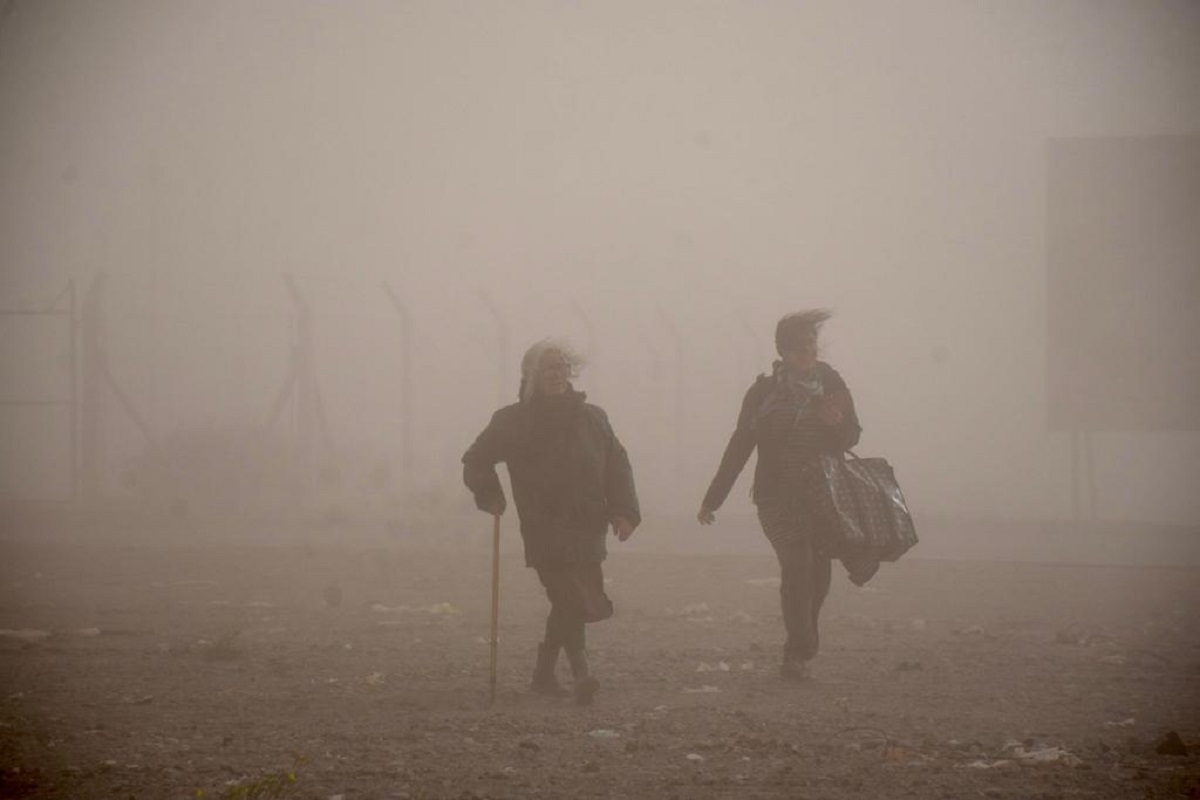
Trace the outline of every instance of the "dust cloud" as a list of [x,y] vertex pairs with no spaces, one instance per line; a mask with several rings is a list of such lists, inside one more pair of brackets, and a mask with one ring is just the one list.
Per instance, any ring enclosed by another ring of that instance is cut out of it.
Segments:
[[[1200,797],[1200,4],[1193,1],[0,0],[0,795],[25,797]],[[711,525],[694,516],[755,375],[771,370],[774,323],[786,312],[829,307],[822,356],[846,378],[865,431],[856,452],[894,465],[920,544],[861,586],[835,564],[826,604],[820,576],[786,585],[749,500],[750,466]],[[460,457],[499,406],[516,401],[521,353],[542,337],[565,337],[588,358],[577,385],[604,408],[630,454],[644,521],[628,543],[612,541],[602,577],[614,618],[598,626],[571,619],[566,655],[588,708],[544,692],[555,682],[546,595],[521,558],[513,513],[495,538],[463,485]],[[785,653],[781,592],[791,624],[818,635]]]
[[[568,335],[591,359],[579,385],[607,410],[630,452],[648,513],[692,513],[733,424],[743,391],[773,360],[771,328],[782,312],[817,306],[835,309],[822,346],[852,388],[865,429],[859,451],[891,460],[918,516],[1054,519],[1093,513],[1072,489],[1071,436],[1046,425],[1047,141],[1072,137],[1190,135],[1200,130],[1200,9],[1193,3],[846,4],[232,2],[7,2],[0,16],[0,283],[5,309],[44,309],[73,281],[80,301],[104,272],[102,343],[112,376],[161,448],[204,464],[175,493],[253,503],[230,487],[230,453],[253,450],[259,472],[291,486],[298,409],[285,397],[299,317],[283,277],[290,274],[312,312],[313,377],[321,407],[300,486],[334,484],[355,504],[376,487],[402,507],[414,496],[461,511],[458,458],[496,406],[515,399],[519,353],[543,335]],[[1097,430],[1089,437],[1097,518],[1192,526],[1199,520],[1200,439],[1194,430]],[[70,419],[60,405],[3,407],[2,491],[10,499],[70,497]],[[69,340],[60,317],[2,316],[5,400],[64,400],[69,392]],[[154,478],[152,446],[128,410],[105,388],[97,497],[139,497]],[[750,512],[745,476],[727,506],[736,515]],[[1112,392],[1137,392],[1115,366]]]

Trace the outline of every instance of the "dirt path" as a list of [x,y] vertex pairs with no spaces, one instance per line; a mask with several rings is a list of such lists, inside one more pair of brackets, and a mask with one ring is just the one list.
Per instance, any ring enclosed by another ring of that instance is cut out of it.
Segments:
[[[0,795],[40,797],[501,797],[808,797],[1200,797],[1200,570],[997,564],[909,559],[886,567],[864,591],[837,575],[822,627],[822,651],[809,682],[783,685],[776,676],[780,635],[775,564],[767,556],[613,554],[607,566],[618,616],[589,630],[592,663],[604,686],[591,709],[533,696],[525,690],[545,608],[534,577],[506,552],[497,704],[487,706],[489,554],[396,547],[67,545],[8,540],[0,549]],[[1179,733],[1190,755],[1157,755],[1155,744],[1170,731]],[[335,608],[324,595],[332,584],[342,591]]]

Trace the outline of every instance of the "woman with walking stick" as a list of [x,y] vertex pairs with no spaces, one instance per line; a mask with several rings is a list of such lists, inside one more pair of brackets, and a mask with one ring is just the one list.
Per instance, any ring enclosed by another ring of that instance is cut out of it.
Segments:
[[600,684],[589,670],[585,646],[585,624],[610,618],[614,608],[604,589],[602,563],[606,555],[606,534],[610,525],[620,542],[627,540],[641,520],[629,459],[601,407],[585,402],[586,396],[572,387],[570,380],[581,366],[581,360],[566,344],[544,339],[531,347],[524,355],[518,403],[501,408],[463,456],[463,477],[479,509],[493,515],[503,515],[507,503],[494,465],[507,464],[524,546],[526,565],[536,570],[551,605],[545,625],[545,639],[539,646],[531,687],[543,695],[563,693],[554,673],[560,651],[565,651],[573,676],[576,702],[590,704]]
[[808,663],[818,651],[818,616],[831,582],[831,559],[817,547],[818,531],[804,501],[804,481],[823,479],[811,466],[820,453],[840,454],[857,444],[861,430],[848,388],[836,370],[818,358],[818,333],[831,312],[817,309],[785,315],[776,325],[775,342],[780,359],[774,362],[772,375],[760,375],[745,395],[737,422],[717,471],[703,499],[697,517],[701,525],[711,524],[752,452],[758,451],[752,494],[762,528],[775,551],[781,567],[781,607],[787,635],[780,675],[786,680],[803,679],[807,674]]

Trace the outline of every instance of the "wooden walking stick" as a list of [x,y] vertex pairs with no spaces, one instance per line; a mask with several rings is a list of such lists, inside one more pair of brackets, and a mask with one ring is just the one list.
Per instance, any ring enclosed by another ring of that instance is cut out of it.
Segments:
[[493,532],[492,592],[489,677],[489,704],[494,704],[495,700],[497,676],[498,617],[499,595],[500,522],[500,514],[496,514],[492,517],[494,521]]

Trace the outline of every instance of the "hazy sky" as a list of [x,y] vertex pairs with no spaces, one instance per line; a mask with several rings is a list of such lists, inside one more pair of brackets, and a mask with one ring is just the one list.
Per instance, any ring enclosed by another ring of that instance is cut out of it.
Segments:
[[[0,284],[4,307],[48,304],[71,277],[83,288],[98,270],[108,272],[111,365],[157,431],[264,418],[287,366],[288,302],[280,274],[294,272],[318,315],[318,372],[334,431],[347,446],[396,454],[398,322],[379,286],[388,279],[414,314],[421,484],[454,485],[461,453],[499,402],[497,330],[481,297],[488,296],[506,318],[505,403],[515,394],[519,352],[539,336],[564,332],[592,352],[593,366],[580,383],[609,411],[642,479],[645,505],[675,510],[694,507],[714,470],[746,386],[774,357],[769,334],[778,315],[801,307],[832,306],[825,355],[850,382],[866,430],[859,451],[891,459],[916,510],[1060,515],[1070,511],[1067,437],[1045,430],[1046,153],[1051,137],[1200,133],[1200,5],[1194,2],[477,3],[8,0],[0,5]],[[1096,434],[1094,445],[1102,516],[1199,521],[1200,435],[1188,434]],[[29,412],[3,411],[3,484],[51,486],[62,469],[61,426]],[[5,318],[2,381],[24,393],[58,392],[40,323]],[[745,508],[744,482],[729,503]]]

